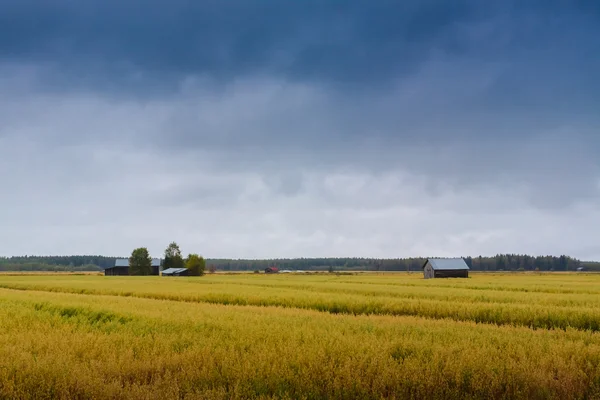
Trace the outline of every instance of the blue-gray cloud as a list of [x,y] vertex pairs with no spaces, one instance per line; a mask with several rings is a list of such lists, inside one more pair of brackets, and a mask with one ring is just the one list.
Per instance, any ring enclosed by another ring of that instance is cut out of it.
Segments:
[[238,76],[255,75],[278,76],[285,79],[308,80],[343,87],[365,87],[364,83],[381,85],[404,74],[414,72],[435,52],[470,58],[476,61],[524,63],[522,73],[509,68],[499,83],[501,90],[519,90],[525,80],[556,77],[551,70],[579,66],[575,82],[597,70],[598,38],[600,21],[597,1],[505,1],[495,4],[470,0],[390,1],[373,2],[357,1],[333,2],[309,1],[295,2],[268,0],[257,2],[235,1],[138,1],[4,0],[0,6],[0,59],[23,63],[46,64],[54,68],[54,79],[61,78],[73,85],[93,85],[113,89],[168,89],[185,75],[207,75],[216,80],[227,81]]
[[77,2],[64,1],[6,1],[0,7],[0,51],[3,57],[35,62],[57,62],[62,66],[80,72],[79,68],[99,68],[109,73],[142,70],[150,74],[173,75],[207,73],[218,78],[226,79],[239,74],[276,73],[301,77],[349,80],[374,79],[393,74],[399,69],[411,65],[433,45],[447,43],[444,47],[452,46],[452,39],[447,35],[453,25],[472,18],[472,9],[463,1],[452,3],[433,1],[414,3],[382,2],[370,5],[364,2],[283,2],[270,0],[258,2],[233,1],[225,2],[210,1],[192,2],[177,0],[172,2],[156,1],[115,1]]

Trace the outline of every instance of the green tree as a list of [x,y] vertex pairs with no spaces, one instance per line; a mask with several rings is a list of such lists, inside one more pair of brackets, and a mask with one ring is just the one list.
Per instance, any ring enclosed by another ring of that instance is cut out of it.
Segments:
[[206,263],[205,259],[197,254],[189,254],[186,261],[185,265],[188,270],[188,275],[193,276],[201,276],[205,274]]
[[152,260],[146,247],[144,247],[134,249],[129,260],[129,275],[152,275]]
[[184,268],[184,261],[181,255],[180,248],[176,242],[171,242],[165,251],[164,258],[163,269],[174,268]]

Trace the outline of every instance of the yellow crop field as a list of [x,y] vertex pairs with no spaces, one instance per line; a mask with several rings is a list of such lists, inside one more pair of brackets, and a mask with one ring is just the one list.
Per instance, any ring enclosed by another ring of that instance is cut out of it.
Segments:
[[474,274],[468,279],[422,279],[422,274],[369,274],[348,275],[322,274],[218,274],[201,277],[109,277],[89,275],[0,275],[0,398],[132,399],[182,399],[279,398],[302,399],[458,398],[589,399],[600,398],[600,275],[567,273],[545,274]]

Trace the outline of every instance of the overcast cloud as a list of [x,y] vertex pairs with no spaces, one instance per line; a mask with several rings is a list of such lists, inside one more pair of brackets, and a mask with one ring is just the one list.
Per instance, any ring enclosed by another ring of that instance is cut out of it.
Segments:
[[585,259],[600,259],[600,59],[600,6],[597,1],[469,1],[304,1],[137,1],[3,0],[0,11],[0,255],[43,254],[128,255],[134,247],[145,246],[157,257],[172,239],[186,252],[198,252],[207,257],[248,258],[348,256],[383,257],[493,255],[497,253],[566,254]]

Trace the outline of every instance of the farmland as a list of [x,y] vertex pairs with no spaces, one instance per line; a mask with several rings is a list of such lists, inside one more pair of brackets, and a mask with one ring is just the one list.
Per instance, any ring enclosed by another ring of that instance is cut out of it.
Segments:
[[219,274],[190,278],[140,277],[112,277],[77,275],[0,275],[0,398],[408,398],[600,398],[600,275],[567,273],[545,274],[475,274],[469,279],[423,280],[420,274],[393,273],[344,275],[328,274],[271,275],[257,274]]

